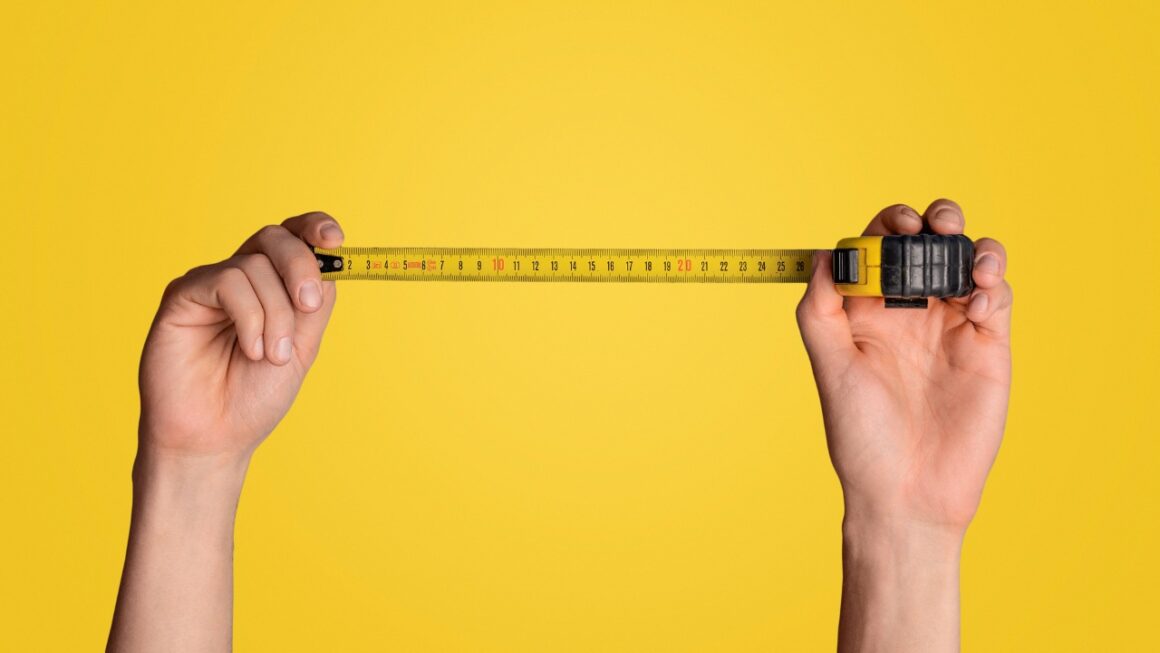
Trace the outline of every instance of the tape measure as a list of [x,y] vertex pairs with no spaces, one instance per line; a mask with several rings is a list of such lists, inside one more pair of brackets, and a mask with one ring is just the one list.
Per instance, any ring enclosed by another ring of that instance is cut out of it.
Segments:
[[[324,280],[568,282],[725,283],[808,283],[815,249],[681,249],[442,247],[342,247],[314,250]],[[833,275],[837,289],[844,295],[887,297],[889,306],[926,305],[926,297],[964,296],[970,292],[973,245],[967,237],[924,234],[909,236],[881,236],[842,239],[833,251]]]

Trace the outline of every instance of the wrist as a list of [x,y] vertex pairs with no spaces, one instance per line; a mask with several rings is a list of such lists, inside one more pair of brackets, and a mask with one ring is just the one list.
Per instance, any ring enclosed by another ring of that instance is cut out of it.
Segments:
[[227,522],[231,526],[249,462],[249,454],[222,454],[206,455],[164,450],[143,443],[139,448],[132,472],[134,492],[134,512],[168,522],[183,523],[200,528]]
[[890,561],[910,567],[920,566],[939,567],[958,566],[965,531],[960,528],[901,518],[864,518],[847,514],[842,525],[844,555],[852,561],[884,562]]
[[855,491],[843,485],[843,501],[844,507],[843,528],[859,533],[870,532],[881,534],[924,536],[931,538],[963,540],[978,504],[958,498],[952,494],[944,494],[937,491],[922,493],[907,493],[898,491],[876,492]]
[[880,572],[915,573],[927,568],[944,571],[952,566],[957,572],[966,526],[934,523],[896,513],[855,510],[848,504],[842,524],[844,558],[847,564],[869,564]]

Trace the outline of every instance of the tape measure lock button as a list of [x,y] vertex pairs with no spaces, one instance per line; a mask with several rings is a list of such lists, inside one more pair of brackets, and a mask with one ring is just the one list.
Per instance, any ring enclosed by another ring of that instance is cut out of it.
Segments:
[[859,250],[852,248],[838,248],[833,250],[832,257],[832,270],[833,280],[835,284],[855,284],[859,282],[858,268],[859,260],[858,256]]

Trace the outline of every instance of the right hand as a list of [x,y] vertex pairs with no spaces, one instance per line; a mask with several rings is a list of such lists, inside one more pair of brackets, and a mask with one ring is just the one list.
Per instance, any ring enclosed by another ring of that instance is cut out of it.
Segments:
[[317,354],[336,296],[334,281],[323,281],[310,245],[329,248],[340,246],[344,235],[334,219],[323,213],[308,213],[259,230],[227,260],[193,269],[168,285],[144,347],[139,377],[141,397],[140,453],[195,457],[224,455],[245,460],[285,415]]
[[[975,241],[974,289],[968,297],[932,300],[926,310],[887,309],[880,298],[842,297],[833,285],[828,252],[815,257],[815,270],[796,314],[818,386],[830,453],[844,491],[847,521],[882,520],[938,526],[961,536],[978,508],[985,480],[999,448],[1007,412],[1011,374],[1010,329],[1013,292],[1003,276],[1008,262],[1004,247],[993,239]],[[936,234],[962,234],[966,223],[960,206],[944,198],[931,204],[923,214],[901,204],[885,208],[868,226],[863,235],[917,234],[926,225]]]

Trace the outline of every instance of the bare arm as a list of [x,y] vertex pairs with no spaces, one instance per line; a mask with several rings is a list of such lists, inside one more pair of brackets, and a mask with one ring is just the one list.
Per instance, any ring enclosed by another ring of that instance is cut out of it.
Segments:
[[316,213],[289,219],[280,226],[264,228],[247,241],[231,259],[192,270],[168,286],[145,345],[140,368],[141,411],[138,452],[133,471],[133,512],[126,560],[108,645],[108,651],[229,651],[232,643],[232,559],[234,518],[250,456],[288,410],[316,354],[335,299],[334,282],[322,282],[308,244],[331,247],[341,244],[342,232],[331,217]]
[[[975,289],[969,297],[931,302],[927,310],[884,309],[880,299],[841,297],[834,288],[827,254],[817,255],[810,285],[798,308],[798,320],[819,390],[830,455],[842,485],[845,504],[843,528],[843,587],[839,635],[840,651],[953,651],[959,648],[959,561],[964,534],[978,507],[985,480],[999,448],[1005,422],[1010,385],[1010,335],[1011,289],[1003,278],[1007,254],[998,242],[985,238],[976,242]],[[915,234],[926,224],[936,233],[953,234],[964,231],[963,213],[956,203],[939,199],[922,215],[902,204],[886,208],[868,225],[865,235]]]

